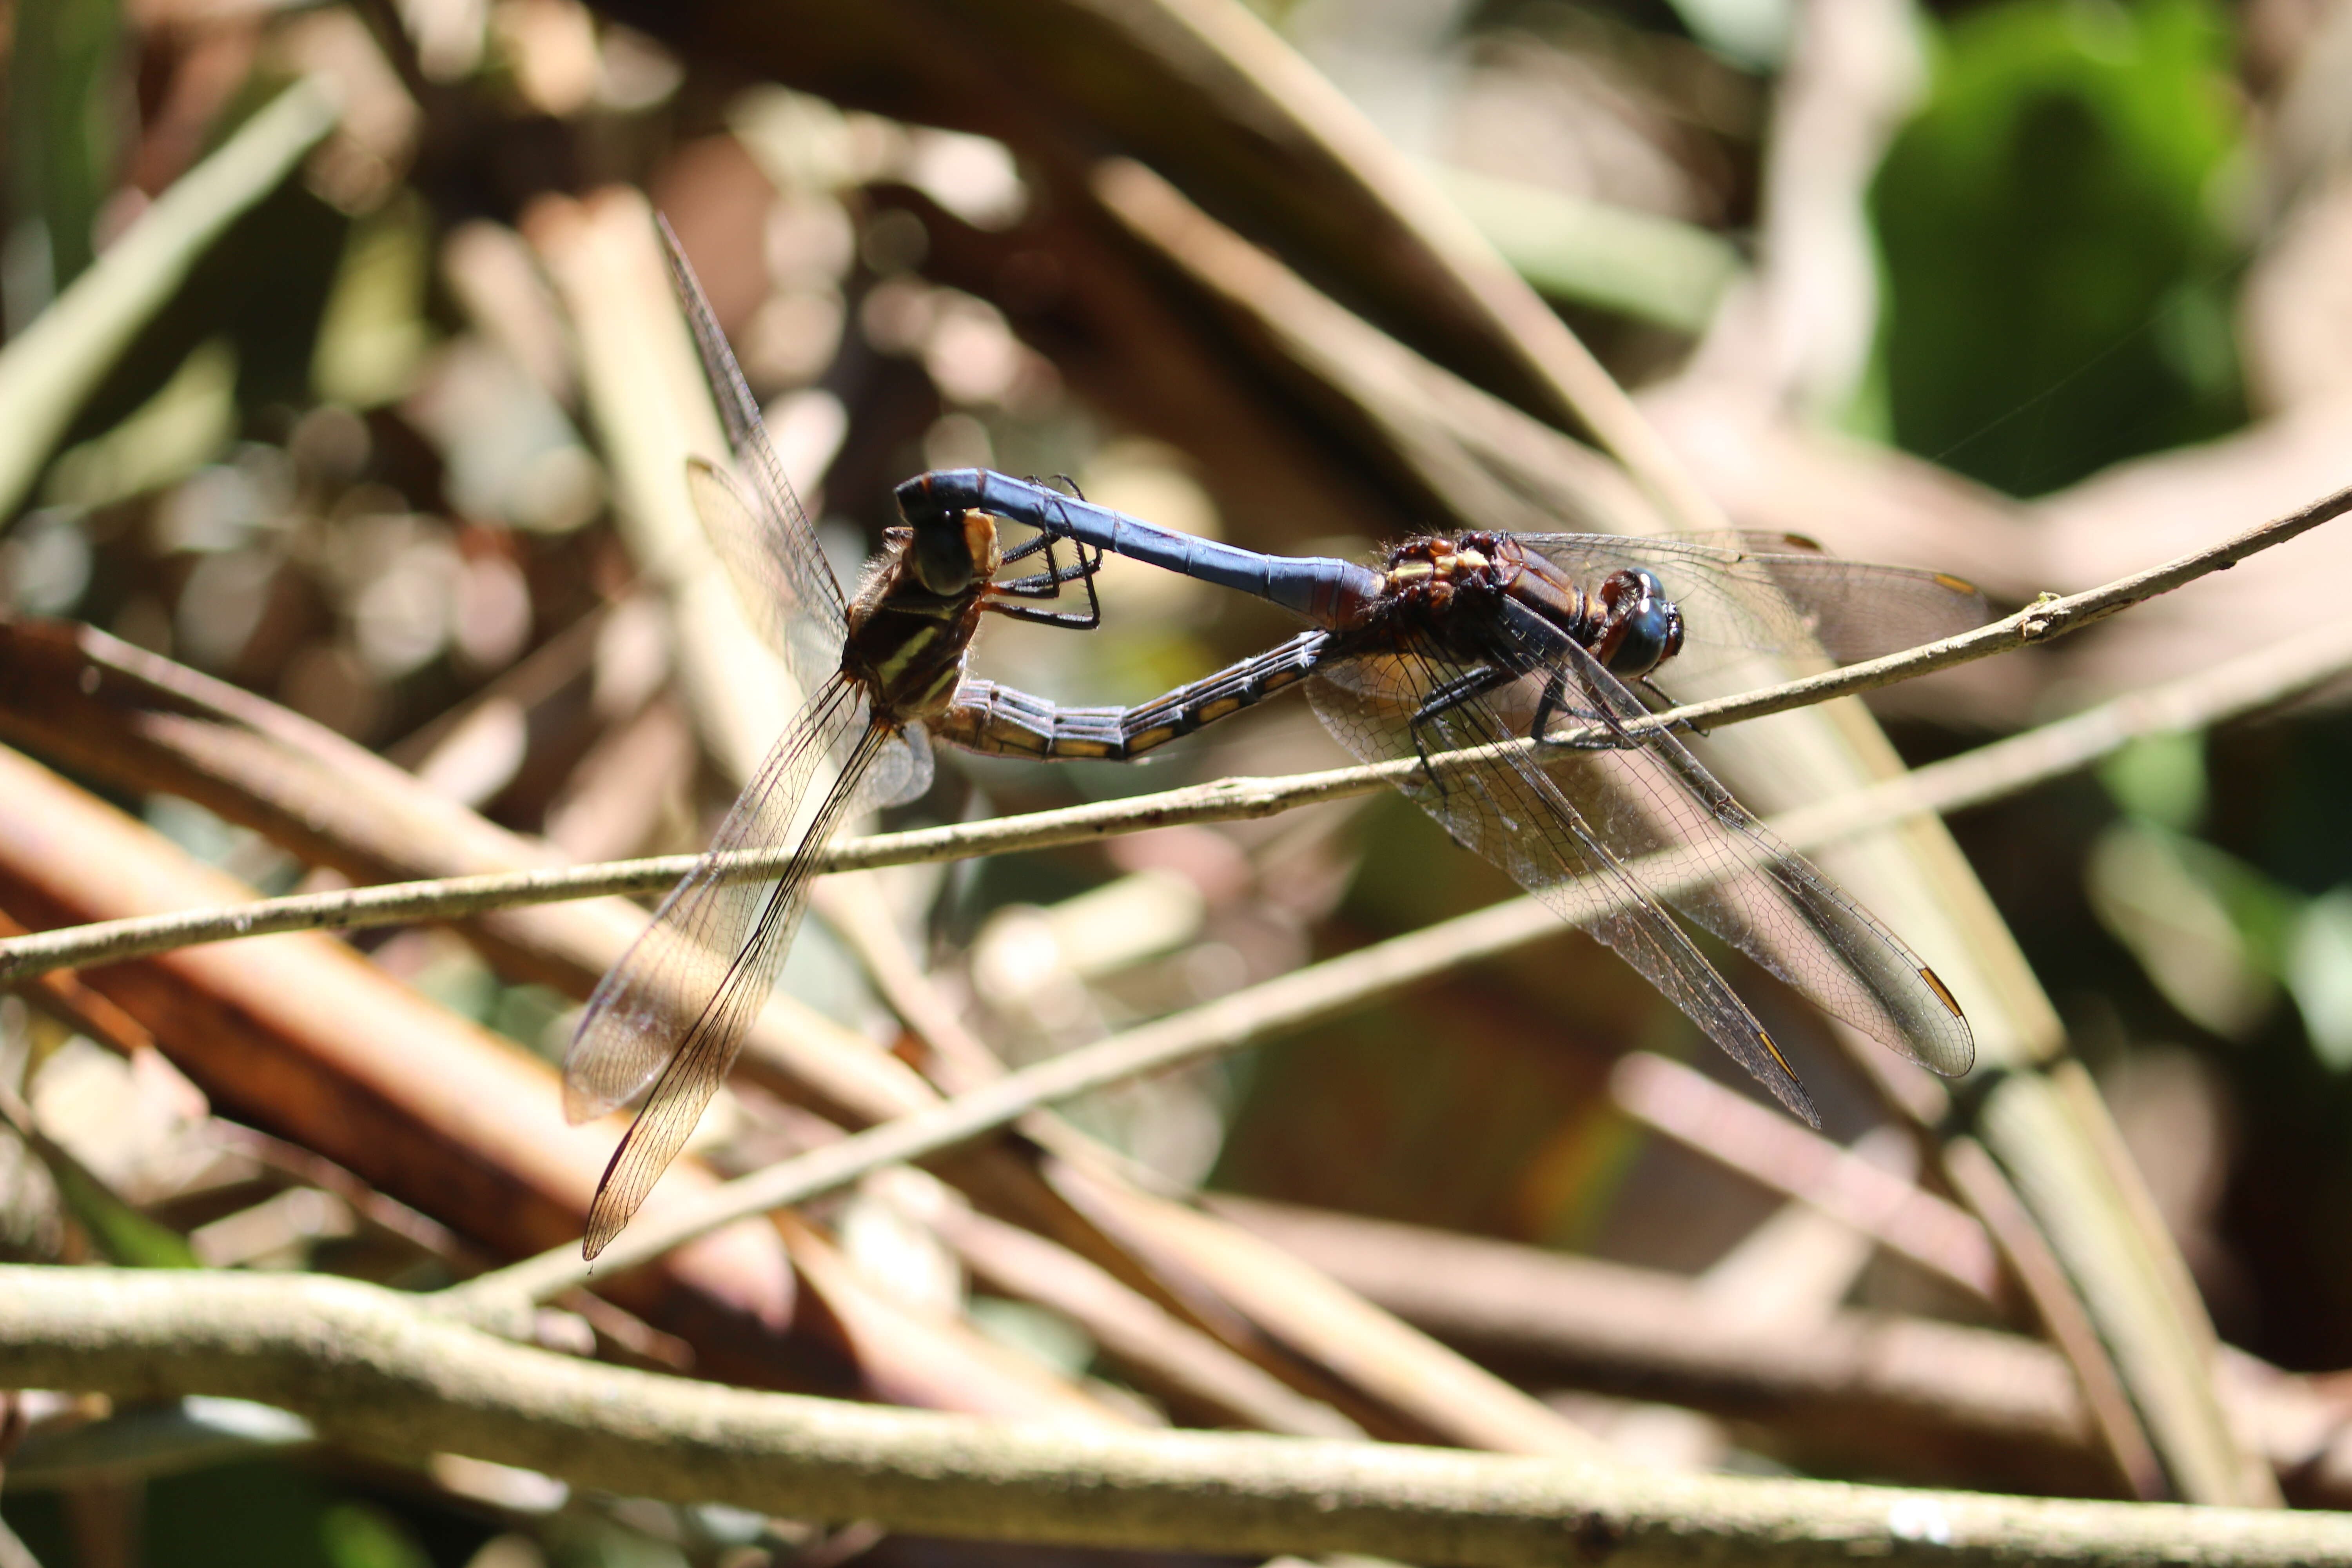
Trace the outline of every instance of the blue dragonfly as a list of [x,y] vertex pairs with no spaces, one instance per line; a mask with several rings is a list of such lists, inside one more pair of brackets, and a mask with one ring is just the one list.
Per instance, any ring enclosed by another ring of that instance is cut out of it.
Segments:
[[1045,486],[981,469],[923,474],[898,488],[900,515],[917,530],[975,517],[1004,520],[1270,600],[1311,624],[1291,641],[1141,707],[1063,710],[976,679],[964,685],[961,710],[1007,749],[1039,756],[1131,758],[1298,683],[1334,737],[1364,763],[1420,759],[1401,787],[1454,837],[1622,956],[1792,1111],[1818,1128],[1818,1113],[1777,1043],[1628,863],[1669,855],[1683,869],[1664,888],[1669,902],[1839,1018],[1938,1075],[1960,1076],[1974,1065],[1973,1034],[1950,990],[1902,939],[1761,825],[1672,733],[1626,726],[1651,712],[1633,688],[1664,700],[1653,678],[1719,680],[1766,656],[1817,665],[1867,658],[1982,625],[1989,610],[1974,586],[1945,574],[1843,562],[1793,536],[1633,537],[1475,531],[1408,538],[1370,565],[1331,558],[1275,556],[1175,532]]

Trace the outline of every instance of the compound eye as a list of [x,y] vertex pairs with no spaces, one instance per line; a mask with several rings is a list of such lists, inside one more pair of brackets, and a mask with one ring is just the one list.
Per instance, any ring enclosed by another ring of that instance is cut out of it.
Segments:
[[1614,641],[1605,663],[1612,673],[1631,679],[1645,676],[1681,648],[1684,629],[1678,607],[1665,596],[1663,585],[1648,568],[1633,568],[1621,574],[1620,593],[1613,596]]
[[976,575],[972,549],[961,517],[948,517],[927,521],[914,526],[909,559],[915,576],[928,592],[950,597],[969,591]]
[[1614,674],[1630,679],[1649,674],[1666,658],[1675,630],[1668,606],[1646,605],[1628,617],[1607,666]]

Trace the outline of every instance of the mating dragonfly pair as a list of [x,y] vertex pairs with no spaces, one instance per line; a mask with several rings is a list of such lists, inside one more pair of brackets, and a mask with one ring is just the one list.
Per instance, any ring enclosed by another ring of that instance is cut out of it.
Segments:
[[[1848,662],[1971,627],[1986,616],[1974,587],[1941,574],[1843,563],[1796,546],[1758,550],[1752,541],[1466,533],[1409,539],[1374,566],[1327,558],[1278,558],[1171,531],[1034,483],[974,468],[926,474],[901,485],[885,555],[845,599],[782,468],[740,371],[667,228],[671,270],[729,431],[732,468],[693,459],[688,481],[703,521],[805,701],[698,863],[593,994],[565,1062],[567,1113],[583,1121],[651,1090],[599,1184],[583,1242],[591,1259],[617,1235],[688,1138],[732,1064],[803,916],[817,857],[838,826],[866,806],[910,799],[930,778],[927,732],[974,752],[1050,759],[1130,759],[1302,681],[1324,724],[1361,761],[1419,760],[1403,789],[1454,836],[1627,960],[1792,1111],[1818,1126],[1811,1102],[1770,1036],[1628,863],[1666,854],[1681,868],[1662,888],[1676,908],[1843,1020],[1938,1074],[1959,1075],[1974,1063],[1970,1029],[1948,988],[1900,939],[1762,826],[1672,734],[1641,721],[1657,671],[1696,679],[1766,657]],[[1137,708],[1068,708],[963,674],[970,642],[987,614],[1082,628],[1099,623],[1092,576],[1108,551],[1274,601],[1312,624],[1292,641]],[[768,880],[722,880],[720,856],[792,844],[792,858]],[[1084,584],[1087,610],[1043,608],[1072,583]],[[998,519],[1039,531],[1017,549],[999,544]],[[1044,570],[1000,583],[1003,564],[1043,553]]]

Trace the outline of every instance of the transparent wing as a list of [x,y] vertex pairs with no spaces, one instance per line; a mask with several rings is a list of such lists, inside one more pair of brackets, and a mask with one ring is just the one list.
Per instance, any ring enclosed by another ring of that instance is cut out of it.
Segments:
[[[1818,1111],[1762,1026],[1683,931],[1609,849],[1556,782],[1525,752],[1468,768],[1445,770],[1442,786],[1421,775],[1402,788],[1460,843],[1491,860],[1570,924],[1585,928],[1625,960],[1796,1115],[1818,1128]],[[1348,659],[1309,684],[1310,700],[1327,726],[1359,758],[1369,763],[1415,755],[1408,718],[1444,679],[1463,673],[1461,666],[1408,652]],[[1494,707],[1479,700],[1450,710],[1423,726],[1423,744],[1433,753],[1511,739]]]
[[[1619,913],[1633,879],[1642,904],[1652,889],[1835,1016],[1930,1069],[1956,1077],[1974,1065],[1973,1035],[1945,986],[1908,946],[1760,824],[1675,739],[1658,733],[1638,746],[1518,753],[1437,787],[1422,779],[1410,793],[1454,833],[1570,919],[1593,928],[1790,1107],[1786,1068],[1753,1018],[1695,951],[1670,943],[1652,921]],[[1640,716],[1642,704],[1579,645],[1538,628],[1521,628],[1528,646],[1512,651],[1514,679],[1423,724],[1422,744],[1431,752],[1528,735],[1548,682],[1565,699],[1549,726],[1555,731]],[[1341,740],[1366,758],[1413,754],[1406,717],[1463,666],[1421,655],[1347,660],[1313,689],[1318,708]]]
[[934,778],[934,762],[927,731],[923,725],[912,723],[887,737],[882,743],[872,764],[866,769],[860,798],[865,805],[878,808],[905,805],[928,792]]
[[[1830,1013],[1936,1073],[1957,1077],[1974,1066],[1973,1032],[1943,983],[1906,943],[1746,810],[1677,739],[1660,732],[1636,747],[1583,752],[1565,766],[1565,792],[1600,822],[1609,842],[1622,855],[1660,856],[1652,884],[1698,923],[1747,953]],[[1625,720],[1642,711],[1638,700],[1582,647],[1561,638],[1572,691],[1580,685],[1593,709]]]
[[1849,562],[1823,553],[1809,542],[1788,534],[1723,532],[1645,538],[1586,534],[1523,534],[1518,541],[1589,591],[1614,571],[1639,565],[1654,570],[1685,614],[1686,647],[1659,675],[1680,690],[1756,652],[1781,655],[1803,667],[1855,662],[1972,629],[1990,618],[1983,594],[1959,578],[1931,571]]
[[[709,479],[720,471],[706,463],[691,464],[689,479],[698,509],[753,612],[754,625],[772,628],[781,618],[794,624],[793,636],[771,638],[806,692],[830,674],[845,634],[845,599],[774,449],[757,405],[675,236],[664,220],[659,226],[672,279],[695,339],[708,384],[722,417],[737,474],[714,486]],[[827,661],[804,677],[793,645],[801,639],[797,622],[814,622],[814,640],[830,639]]]
[[838,668],[847,632],[838,592],[827,570],[823,591],[812,599],[808,586],[783,569],[788,532],[733,474],[698,458],[688,458],[688,489],[707,532],[727,567],[729,579],[750,623],[783,662],[800,693],[814,691]]
[[[868,720],[864,695],[837,675],[818,689],[740,796],[705,856],[661,904],[652,921],[595,990],[565,1059],[566,1116],[580,1121],[624,1104],[651,1084],[646,1102],[612,1158],[591,1207],[583,1248],[591,1259],[618,1234],[692,1131],[740,1050],[803,915],[815,855],[858,805],[864,771],[890,737]],[[720,857],[792,842],[797,847],[782,875],[766,880],[726,881],[719,877]],[[833,784],[812,812],[801,809],[813,780],[829,768]]]

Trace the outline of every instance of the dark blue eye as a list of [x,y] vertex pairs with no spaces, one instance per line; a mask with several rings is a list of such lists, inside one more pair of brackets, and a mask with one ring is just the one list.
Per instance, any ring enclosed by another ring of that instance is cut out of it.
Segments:
[[1612,622],[1603,662],[1612,672],[1630,679],[1645,676],[1680,649],[1685,630],[1678,607],[1669,599],[1657,577],[1646,568],[1632,568],[1616,575],[1612,584],[1618,591],[1609,596]]
[[1623,632],[1607,663],[1610,669],[1622,677],[1636,677],[1649,673],[1664,658],[1672,626],[1666,615],[1652,607],[1638,612],[1623,624]]

